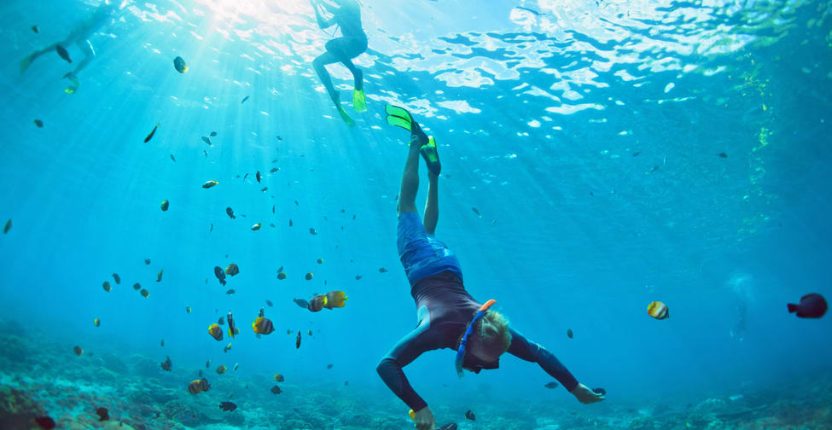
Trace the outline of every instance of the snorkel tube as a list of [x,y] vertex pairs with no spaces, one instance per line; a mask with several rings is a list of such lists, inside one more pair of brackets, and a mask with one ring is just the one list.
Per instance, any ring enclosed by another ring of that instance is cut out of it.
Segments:
[[472,334],[477,323],[482,319],[489,309],[492,306],[496,303],[496,299],[490,299],[480,307],[468,325],[465,332],[462,337],[459,345],[456,357],[455,364],[456,371],[459,377],[463,377],[463,366],[467,343],[471,334]]

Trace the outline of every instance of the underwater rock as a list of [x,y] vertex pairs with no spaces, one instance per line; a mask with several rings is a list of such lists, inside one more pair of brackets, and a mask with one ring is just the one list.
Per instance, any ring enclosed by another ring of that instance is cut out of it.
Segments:
[[22,391],[6,386],[0,386],[0,429],[26,429],[31,428],[35,418],[46,415],[44,408]]
[[175,420],[187,427],[195,427],[218,422],[217,420],[213,419],[201,412],[200,408],[193,407],[180,401],[176,400],[165,403],[162,408],[162,414],[169,419]]

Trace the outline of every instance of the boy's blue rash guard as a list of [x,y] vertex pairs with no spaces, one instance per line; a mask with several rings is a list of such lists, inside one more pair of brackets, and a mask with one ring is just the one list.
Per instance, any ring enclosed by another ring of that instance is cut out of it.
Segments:
[[[414,330],[399,341],[395,347],[383,358],[377,367],[377,371],[388,387],[414,411],[419,411],[428,405],[412,388],[402,369],[424,352],[437,349],[447,348],[456,350],[459,340],[471,319],[481,305],[468,294],[459,278],[454,273],[446,271],[420,280],[413,285],[411,292],[417,306],[419,322]],[[555,356],[540,345],[529,341],[522,335],[510,328],[512,339],[508,353],[526,361],[537,363],[542,369],[561,383],[570,392],[578,385],[578,381]],[[496,369],[500,362],[489,363],[478,360],[471,354],[466,354],[464,367],[478,374],[482,369]],[[454,367],[449,363],[449,372]]]

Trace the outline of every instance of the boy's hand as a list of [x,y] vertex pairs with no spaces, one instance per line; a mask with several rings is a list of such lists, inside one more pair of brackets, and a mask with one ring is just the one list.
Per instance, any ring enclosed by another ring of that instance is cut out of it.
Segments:
[[426,407],[416,412],[413,420],[415,424],[415,428],[418,430],[435,430],[435,420],[429,407]]
[[595,392],[589,388],[584,385],[579,383],[579,385],[570,392],[582,403],[585,404],[589,404],[597,402],[604,400],[604,396],[601,394]]

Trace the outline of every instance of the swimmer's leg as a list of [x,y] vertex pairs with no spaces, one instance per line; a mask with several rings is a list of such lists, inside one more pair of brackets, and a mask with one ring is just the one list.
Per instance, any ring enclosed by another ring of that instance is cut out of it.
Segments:
[[36,59],[47,53],[55,51],[60,44],[56,43],[39,50],[35,51],[31,53],[22,60],[20,64],[20,73],[23,74]]
[[363,72],[351,60],[367,50],[366,40],[355,38],[340,38],[329,41],[326,46],[327,51],[334,55],[352,74],[354,79],[353,107],[356,111],[361,112],[366,111],[366,101],[363,89]]
[[78,74],[95,58],[96,54],[93,46],[89,40],[85,40],[78,43],[78,46],[84,54],[84,58],[72,72],[71,72],[64,76],[67,77],[70,75],[77,77]]
[[434,235],[438,221],[439,212],[438,201],[438,180],[439,176],[433,172],[429,172],[428,175],[429,183],[424,215],[424,223],[425,229],[428,235]]
[[397,209],[399,214],[406,212],[416,212],[415,200],[419,184],[418,169],[420,154],[420,150],[421,144],[417,136],[411,134],[411,140],[408,154],[402,178],[398,205]]
[[313,61],[313,65],[318,76],[336,107],[342,119],[349,125],[353,125],[354,123],[344,110],[340,103],[340,95],[335,89],[330,76],[325,66],[339,61],[336,56],[329,52],[325,52],[318,57]]

